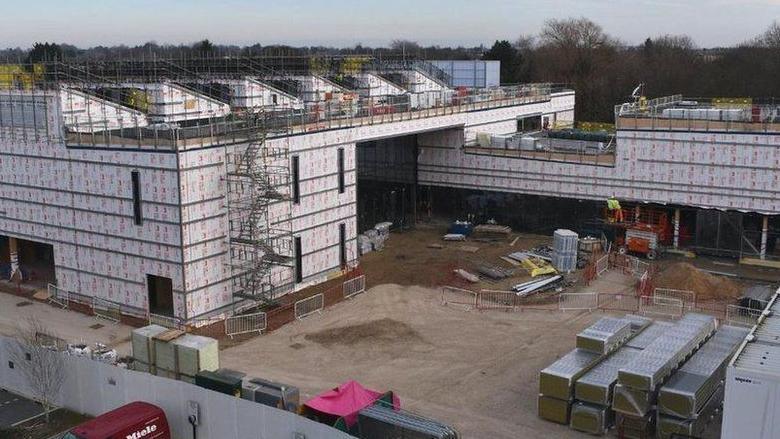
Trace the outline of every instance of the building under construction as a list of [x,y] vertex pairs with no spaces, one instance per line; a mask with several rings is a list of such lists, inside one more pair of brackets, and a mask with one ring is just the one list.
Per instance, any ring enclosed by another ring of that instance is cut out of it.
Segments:
[[[769,256],[773,247],[771,216],[779,213],[780,123],[775,123],[778,107],[768,103],[690,101],[678,96],[617,106],[615,135],[602,136],[570,131],[574,121],[575,91],[545,84],[479,88],[455,87],[449,74],[423,61],[381,62],[368,58],[299,59],[286,63],[258,58],[204,59],[0,65],[0,277],[55,283],[61,294],[118,304],[124,314],[158,315],[184,322],[231,313],[322,281],[358,263],[357,235],[385,220],[397,227],[409,226],[432,212],[464,207],[531,222],[552,213],[561,222],[561,212],[597,211],[611,195],[624,202],[649,203],[668,211],[673,246],[690,245],[741,252],[748,241],[757,258]],[[732,223],[740,233],[728,233]]]

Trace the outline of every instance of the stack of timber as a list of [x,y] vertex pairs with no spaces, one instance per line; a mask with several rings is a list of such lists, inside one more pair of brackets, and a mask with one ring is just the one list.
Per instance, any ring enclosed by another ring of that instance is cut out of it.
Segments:
[[474,227],[471,238],[475,240],[496,241],[508,239],[512,232],[511,228],[507,226],[492,224],[482,224]]

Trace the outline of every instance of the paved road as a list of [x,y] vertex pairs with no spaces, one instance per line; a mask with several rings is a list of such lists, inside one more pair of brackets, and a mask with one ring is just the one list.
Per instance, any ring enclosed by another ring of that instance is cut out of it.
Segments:
[[0,388],[0,428],[6,428],[40,414],[44,412],[42,408],[38,403]]

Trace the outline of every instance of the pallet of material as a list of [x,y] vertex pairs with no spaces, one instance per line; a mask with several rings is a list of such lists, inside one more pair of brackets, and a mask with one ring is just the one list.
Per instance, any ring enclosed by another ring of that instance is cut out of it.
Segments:
[[632,389],[652,392],[692,353],[713,333],[716,327],[716,321],[714,317],[693,313],[689,313],[684,316],[668,331],[651,343],[630,363],[620,369],[618,376],[619,383]]
[[727,364],[749,331],[745,328],[741,328],[730,326],[722,326],[659,390],[658,403],[658,409],[660,413],[680,418],[694,418],[716,391],[724,377]]
[[571,406],[570,421],[570,427],[575,430],[596,435],[603,435],[612,426],[614,412],[607,406],[595,405],[582,402],[576,402]]
[[132,356],[135,361],[143,363],[147,365],[152,365],[155,363],[153,338],[168,331],[168,329],[158,325],[149,325],[141,328],[134,329],[131,334]]
[[693,419],[683,419],[676,417],[663,414],[658,414],[656,423],[657,425],[656,431],[658,439],[670,439],[678,437],[702,437],[713,417],[721,407],[724,394],[724,386],[720,385],[702,407]]
[[373,405],[363,409],[358,414],[358,424],[360,432],[360,437],[383,438],[397,437],[412,438],[451,439],[459,439],[459,434],[455,429],[445,424],[407,412],[377,405]]
[[576,347],[602,355],[607,354],[622,344],[632,335],[631,328],[631,322],[624,319],[611,317],[603,317],[590,327],[582,331],[576,335]]
[[512,234],[512,229],[507,226],[488,224],[482,224],[474,227],[472,234],[472,239],[480,239],[499,240],[506,239]]

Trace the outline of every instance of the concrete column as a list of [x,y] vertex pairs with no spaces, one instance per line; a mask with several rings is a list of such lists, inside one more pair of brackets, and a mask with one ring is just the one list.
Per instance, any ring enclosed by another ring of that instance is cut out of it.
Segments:
[[674,212],[673,231],[673,246],[676,250],[679,246],[679,240],[680,218],[680,209],[676,207]]
[[10,280],[22,282],[22,274],[19,268],[18,247],[18,243],[17,238],[9,237],[9,245],[10,259],[11,271]]
[[760,259],[765,259],[766,257],[767,246],[768,232],[768,216],[763,216],[762,229],[761,241],[760,252]]

